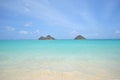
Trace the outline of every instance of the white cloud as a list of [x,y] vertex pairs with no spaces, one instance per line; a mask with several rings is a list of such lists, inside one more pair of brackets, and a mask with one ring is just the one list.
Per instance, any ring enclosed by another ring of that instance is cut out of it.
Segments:
[[33,25],[33,23],[32,22],[28,22],[24,24],[25,27],[29,27]]
[[39,30],[31,31],[22,30],[18,32],[20,33],[18,34],[26,35],[30,34],[31,35],[36,35],[40,34],[40,31]]
[[19,33],[24,35],[25,33],[25,35],[28,34],[29,34],[29,32],[24,30],[20,31],[19,32]]
[[120,34],[120,30],[116,30],[115,32],[116,34]]
[[16,29],[14,27],[8,26],[4,28],[8,31],[14,31]]
[[36,35],[40,34],[40,30],[36,30],[31,32],[30,33],[30,34],[35,35]]

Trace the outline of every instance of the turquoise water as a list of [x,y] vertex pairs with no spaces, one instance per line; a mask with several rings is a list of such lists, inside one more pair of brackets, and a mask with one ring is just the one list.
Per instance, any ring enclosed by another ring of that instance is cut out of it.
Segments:
[[[10,78],[11,77],[7,75],[8,73],[6,72],[5,74],[5,71],[12,70],[24,70],[22,71],[30,70],[28,71],[37,70],[48,70],[64,72],[78,71],[83,73],[85,75],[95,76],[98,75],[106,75],[105,78],[100,78],[103,80],[120,80],[119,73],[120,75],[120,40],[1,40],[0,43],[0,74],[3,74],[4,72],[4,77],[2,76],[0,76],[1,79],[2,77],[2,80],[6,80]],[[11,80],[14,80],[18,78],[16,78],[11,78]],[[98,79],[92,79],[95,80],[100,80]],[[7,77],[9,78],[4,78]]]
[[84,40],[80,41],[76,40],[58,40],[48,41],[50,40],[46,41],[32,40],[13,40],[9,41],[5,40],[7,41],[0,41],[0,55],[8,55],[12,56],[17,55],[17,56],[24,55],[28,55],[26,56],[33,55],[31,56],[37,55],[41,55],[41,57],[46,57],[46,56],[50,57],[54,57],[55,55],[55,57],[66,56],[66,57],[81,56],[81,55],[87,57],[88,55],[88,57],[92,56],[97,57],[116,58],[119,58],[120,52],[119,47],[120,49],[120,40]]

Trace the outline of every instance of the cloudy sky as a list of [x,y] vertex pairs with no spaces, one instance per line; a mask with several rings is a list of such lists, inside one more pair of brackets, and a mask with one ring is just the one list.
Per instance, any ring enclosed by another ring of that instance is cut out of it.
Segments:
[[41,36],[51,35],[58,39],[71,39],[75,37],[76,35],[80,34],[89,39],[119,39],[120,37],[120,0],[0,0],[0,39],[36,39]]

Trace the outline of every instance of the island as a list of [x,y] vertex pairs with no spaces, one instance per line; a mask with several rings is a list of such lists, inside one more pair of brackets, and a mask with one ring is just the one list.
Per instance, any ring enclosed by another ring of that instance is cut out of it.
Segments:
[[81,35],[79,35],[75,37],[74,40],[82,40],[87,39]]
[[[37,40],[55,40],[55,38],[50,35],[45,36],[47,37],[42,36]],[[81,35],[79,35],[75,37],[74,40],[82,40],[87,39]]]
[[38,39],[40,40],[55,40],[55,38],[49,35],[45,36],[47,37],[42,36]]

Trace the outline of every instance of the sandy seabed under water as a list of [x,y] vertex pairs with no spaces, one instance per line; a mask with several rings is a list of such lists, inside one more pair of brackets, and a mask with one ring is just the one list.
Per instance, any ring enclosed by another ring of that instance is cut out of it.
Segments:
[[[47,60],[45,60],[39,64],[39,61],[36,61],[36,63],[33,61],[32,63],[31,61],[23,62],[23,64],[19,64],[19,66],[18,67],[10,68],[5,68],[0,70],[0,80],[120,80],[120,77],[118,77],[119,73],[119,71],[117,75],[115,71],[115,75],[113,71],[113,74],[109,68],[108,69],[103,67],[99,67],[99,65],[94,65],[94,63],[90,63],[94,61],[85,62],[87,61],[78,61],[82,64],[78,64],[78,62],[74,61],[68,62],[64,60],[54,61],[54,59],[52,60],[45,61]],[[30,66],[31,65],[33,66]]]

